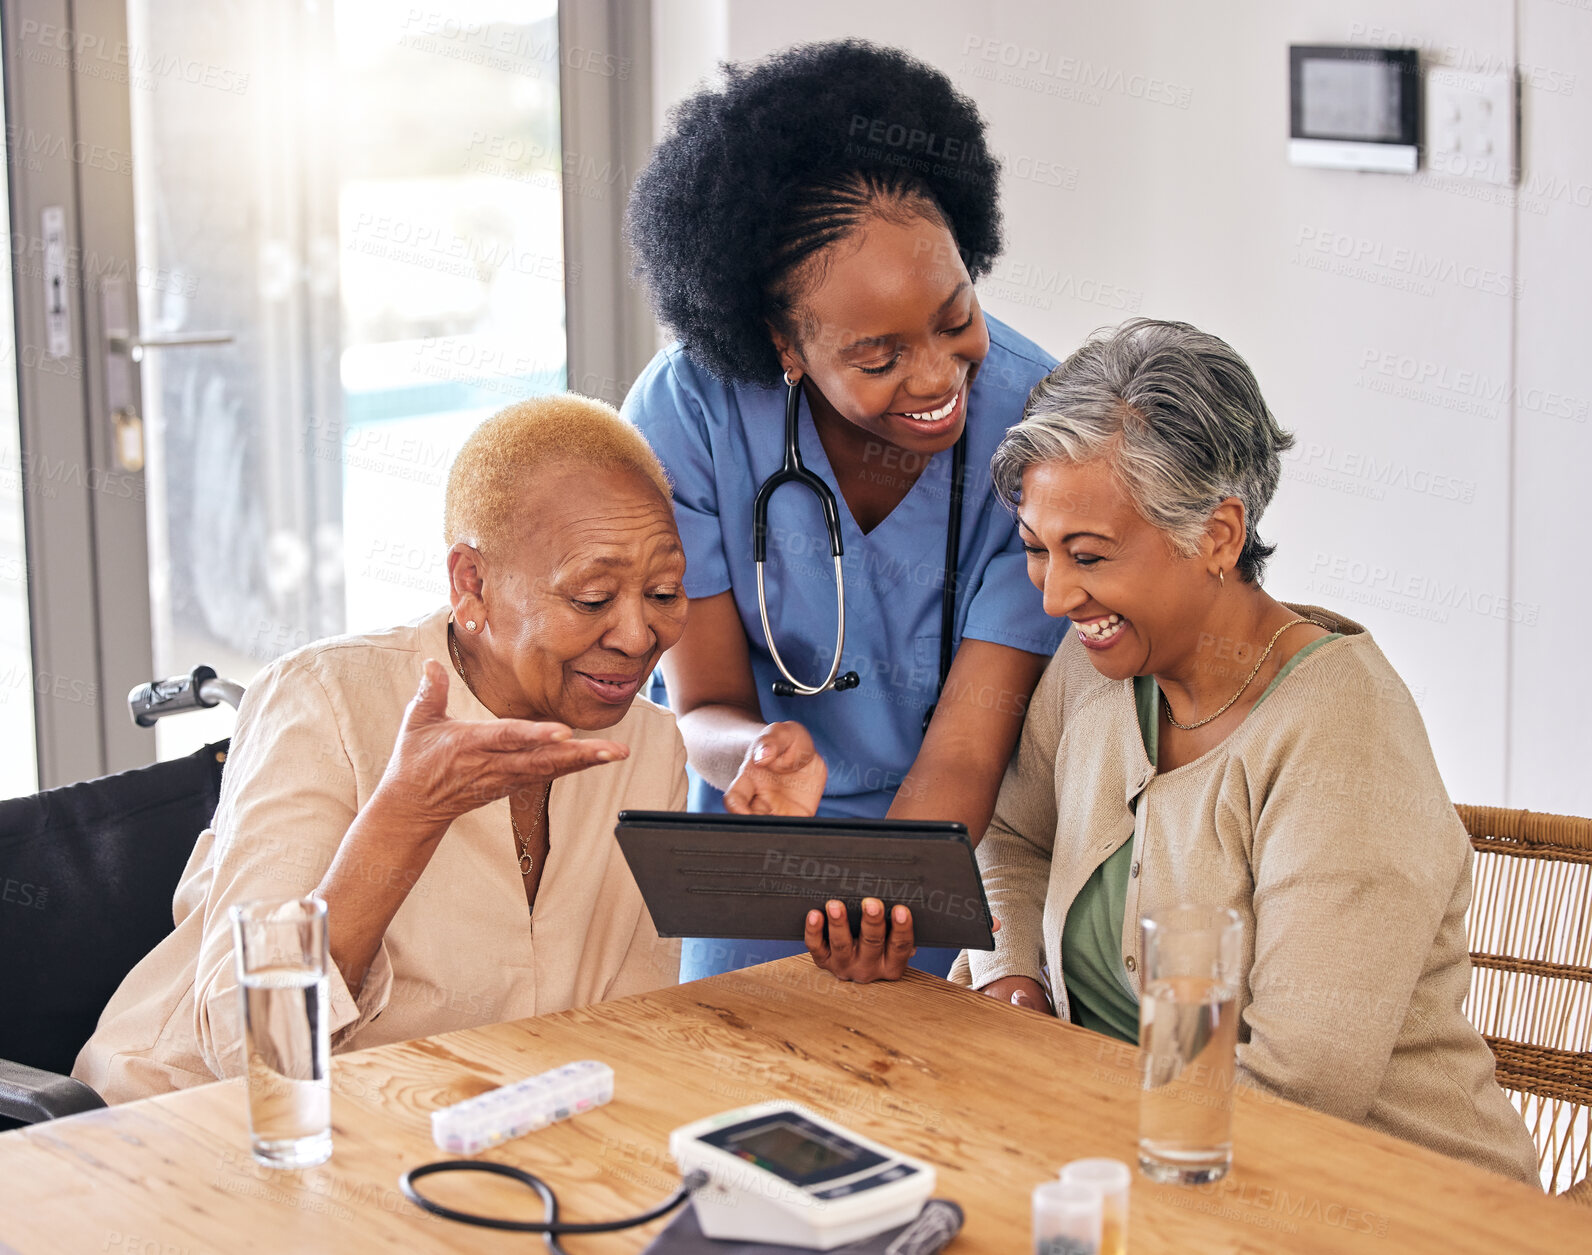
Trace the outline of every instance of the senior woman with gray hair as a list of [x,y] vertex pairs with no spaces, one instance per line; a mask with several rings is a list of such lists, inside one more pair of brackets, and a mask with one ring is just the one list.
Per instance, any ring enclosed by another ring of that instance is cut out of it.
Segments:
[[1321,608],[1277,602],[1260,583],[1270,553],[1256,527],[1280,480],[1280,453],[1293,442],[1273,418],[1246,363],[1224,342],[1185,324],[1138,319],[1095,337],[1043,380],[993,458],[998,494],[1016,510],[1033,580],[1049,613],[1076,625],[1040,680],[978,859],[1001,930],[993,953],[969,953],[957,976],[996,996],[1128,1041],[1138,1041],[1139,917],[1185,902],[1232,908],[1244,924],[1237,1063],[1242,1082],[1523,1180],[1536,1181],[1536,1153],[1523,1122],[1496,1083],[1491,1051],[1459,1010],[1471,977],[1463,921],[1470,894],[1471,849],[1439,775],[1422,721],[1406,687],[1363,627]]
[[679,942],[661,942],[611,832],[619,809],[683,809],[686,800],[685,749],[670,713],[636,696],[661,654],[678,640],[686,618],[685,562],[662,469],[644,440],[608,406],[577,396],[524,401],[487,420],[465,443],[450,472],[446,505],[448,603],[412,625],[318,642],[274,662],[252,683],[242,706],[213,825],[200,839],[175,895],[175,931],[127,976],[73,1070],[113,1103],[242,1073],[245,1064],[226,908],[246,899],[318,893],[327,903],[333,1052],[547,1013],[678,982]]

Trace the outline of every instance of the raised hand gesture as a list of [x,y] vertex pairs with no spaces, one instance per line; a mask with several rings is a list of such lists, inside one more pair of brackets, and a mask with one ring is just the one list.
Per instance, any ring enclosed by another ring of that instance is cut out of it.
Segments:
[[574,739],[572,729],[561,723],[504,718],[491,721],[467,721],[450,718],[446,712],[450,676],[437,660],[426,659],[419,689],[407,708],[394,751],[377,791],[385,812],[409,817],[420,827],[440,831],[459,816],[488,803],[545,784],[553,779],[628,756],[627,746],[601,739]]

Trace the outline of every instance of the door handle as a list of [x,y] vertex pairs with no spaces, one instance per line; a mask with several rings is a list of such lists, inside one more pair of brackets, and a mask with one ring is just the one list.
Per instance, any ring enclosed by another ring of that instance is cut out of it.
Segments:
[[140,338],[131,333],[127,281],[118,275],[104,278],[101,285],[104,345],[105,396],[111,427],[111,446],[118,465],[124,471],[135,473],[143,469],[144,461],[143,427],[133,386],[131,365],[143,361],[146,350],[190,347],[233,343],[236,335],[229,331],[172,332]]
[[142,338],[132,337],[125,334],[107,334],[107,345],[110,352],[124,353],[134,362],[141,362],[148,348],[175,348],[234,343],[235,333],[223,331],[201,331],[197,332],[175,332]]

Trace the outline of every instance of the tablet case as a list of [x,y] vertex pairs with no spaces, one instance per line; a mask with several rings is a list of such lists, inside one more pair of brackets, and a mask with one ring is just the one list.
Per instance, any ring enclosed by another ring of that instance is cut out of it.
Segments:
[[[830,1255],[937,1255],[957,1234],[963,1225],[963,1212],[956,1203],[942,1199],[930,1199],[916,1219],[905,1225],[864,1240],[833,1249]],[[709,1240],[702,1235],[693,1206],[686,1206],[676,1217],[645,1249],[642,1255],[791,1255],[798,1249],[791,1246],[749,1242]]]
[[911,908],[917,945],[992,950],[991,918],[972,848],[962,824],[623,811],[614,832],[661,937],[802,940],[807,912],[833,898],[846,903],[854,933],[859,926],[862,899],[870,897]]

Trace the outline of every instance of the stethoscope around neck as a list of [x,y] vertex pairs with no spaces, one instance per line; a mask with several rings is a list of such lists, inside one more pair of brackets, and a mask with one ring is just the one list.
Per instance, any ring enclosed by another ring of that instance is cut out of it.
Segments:
[[[837,692],[858,687],[860,678],[855,671],[840,672],[845,640],[845,609],[842,537],[838,504],[827,484],[803,464],[799,448],[798,419],[800,384],[786,371],[783,379],[787,386],[783,466],[761,484],[754,499],[753,546],[759,613],[769,653],[783,679],[771,684],[776,696],[813,696],[832,689]],[[797,483],[814,494],[822,508],[833,561],[837,603],[835,648],[827,676],[817,685],[805,684],[793,675],[777,649],[769,620],[765,587],[769,503],[775,491],[787,483]],[[948,677],[953,655],[953,638],[965,461],[966,425],[953,450],[944,574],[942,583],[940,659],[936,704]],[[932,704],[922,721],[925,731],[936,707]]]

